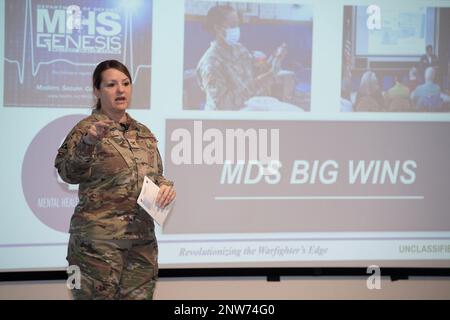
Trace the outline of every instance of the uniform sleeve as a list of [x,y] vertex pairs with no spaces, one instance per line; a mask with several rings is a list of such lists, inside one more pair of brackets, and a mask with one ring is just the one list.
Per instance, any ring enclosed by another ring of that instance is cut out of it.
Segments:
[[215,61],[198,67],[197,72],[197,77],[201,88],[214,103],[216,109],[228,109],[232,106],[239,105],[240,107],[244,107],[244,102],[254,95],[255,91],[252,81],[250,81],[239,86],[235,86],[227,80],[221,69],[224,67]]
[[165,185],[172,186],[174,185],[174,182],[166,179],[163,175],[163,166],[161,156],[159,151],[157,147],[156,152],[157,150],[157,159],[158,173],[155,178],[157,186]]
[[78,127],[75,127],[69,134],[59,149],[55,161],[55,165],[61,178],[66,182],[72,184],[78,184],[87,181],[90,177],[92,161],[94,161],[95,145],[88,145],[81,139],[84,134],[84,131]]

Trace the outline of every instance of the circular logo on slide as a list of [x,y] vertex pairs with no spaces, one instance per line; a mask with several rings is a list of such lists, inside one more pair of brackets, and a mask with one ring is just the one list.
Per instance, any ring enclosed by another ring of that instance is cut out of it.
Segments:
[[78,201],[78,185],[71,185],[64,182],[59,176],[54,164],[58,149],[73,126],[87,115],[70,115],[55,120],[42,128],[34,138],[26,151],[22,166],[22,186],[25,198],[29,207],[38,219],[50,228],[62,232],[69,232],[70,220]]

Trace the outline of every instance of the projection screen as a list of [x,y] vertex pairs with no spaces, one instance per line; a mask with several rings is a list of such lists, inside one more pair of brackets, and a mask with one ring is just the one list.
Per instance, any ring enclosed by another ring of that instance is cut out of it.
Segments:
[[[150,128],[157,138],[166,177],[175,181],[177,196],[174,208],[164,225],[156,227],[160,268],[322,267],[366,267],[374,264],[384,267],[450,267],[450,151],[449,147],[450,127],[449,69],[450,61],[450,1],[401,0],[353,1],[204,1],[182,0],[159,1],[55,0],[1,0],[0,5],[0,119],[1,174],[0,271],[65,270],[69,224],[78,200],[78,186],[64,183],[53,166],[57,150],[73,125],[91,113],[93,108],[92,73],[97,63],[107,59],[121,60],[129,68],[133,83],[133,100],[128,113]],[[206,57],[215,39],[204,27],[207,12],[216,5],[230,5],[239,13],[241,57],[233,63],[224,58],[222,63],[208,64]],[[269,82],[251,90],[234,75],[247,71],[252,78],[272,63],[281,45],[286,53]],[[426,45],[431,45],[436,60],[426,57]],[[432,84],[437,93],[423,94]],[[431,60],[433,71],[426,71]]]

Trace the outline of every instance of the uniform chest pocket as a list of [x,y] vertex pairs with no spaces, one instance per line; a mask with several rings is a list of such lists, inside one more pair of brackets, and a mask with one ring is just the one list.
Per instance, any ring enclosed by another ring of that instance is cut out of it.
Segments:
[[125,166],[132,167],[133,165],[132,155],[127,147],[123,145],[123,141],[118,139],[110,138],[105,138],[102,140],[101,149],[98,155],[99,159],[103,165],[111,166],[116,170],[121,170]]
[[151,167],[156,169],[157,167],[157,139],[151,134],[137,134],[136,141],[141,147],[143,152],[142,159],[145,159],[146,164]]

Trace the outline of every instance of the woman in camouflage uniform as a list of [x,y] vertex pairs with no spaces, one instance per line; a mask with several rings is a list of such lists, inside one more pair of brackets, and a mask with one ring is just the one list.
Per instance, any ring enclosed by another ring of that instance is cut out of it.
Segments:
[[148,175],[160,188],[156,203],[163,208],[175,198],[174,184],[163,177],[163,169],[156,138],[148,128],[131,117],[126,111],[131,101],[132,86],[130,73],[123,64],[115,60],[101,62],[96,68],[93,75],[94,94],[97,98],[97,104],[91,115],[78,123],[70,132],[58,151],[55,164],[62,179],[68,183],[79,184],[79,201],[71,221],[67,259],[70,265],[79,266],[81,273],[81,288],[73,290],[74,299],[152,299],[158,273],[158,264],[157,259],[158,249],[153,220],[137,203],[144,177]]

